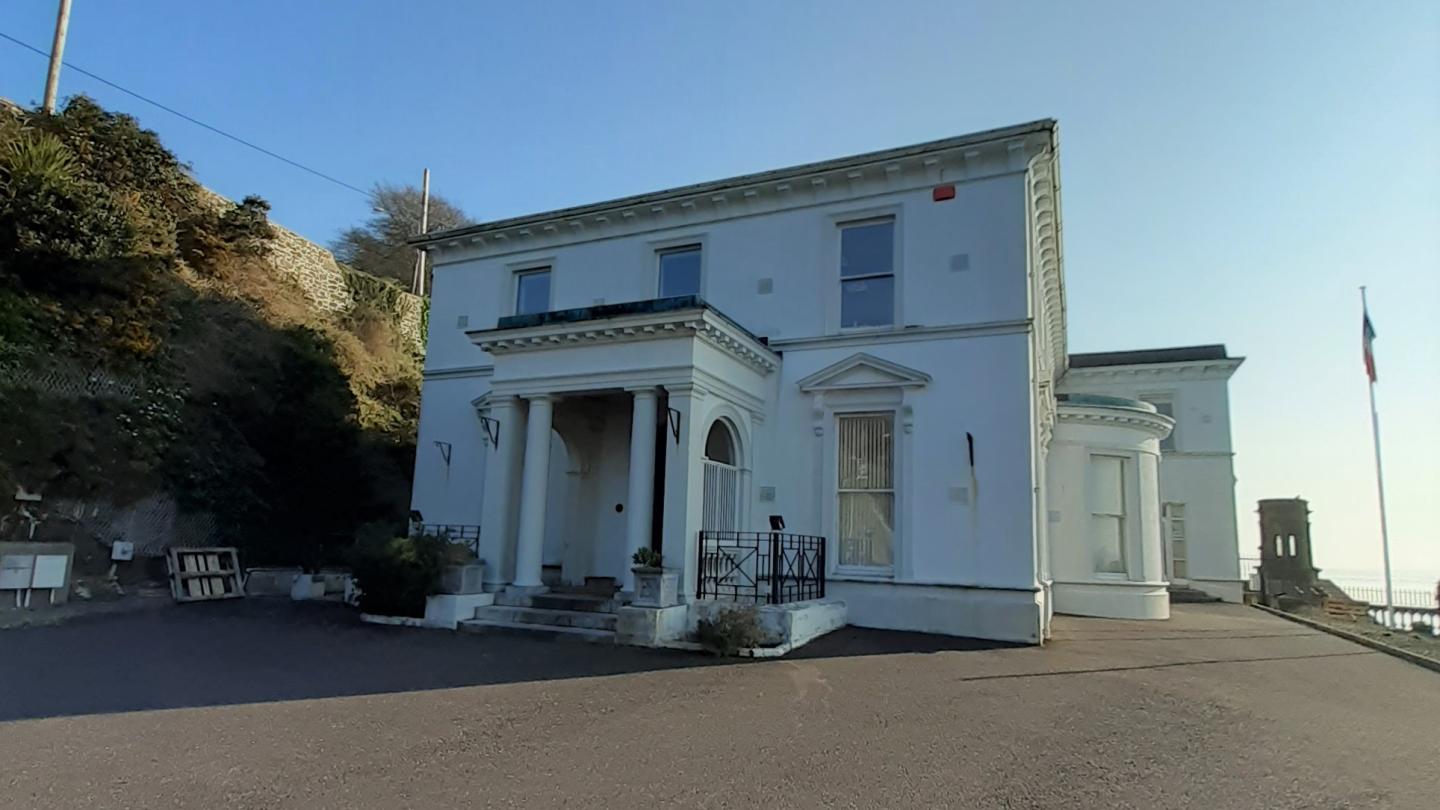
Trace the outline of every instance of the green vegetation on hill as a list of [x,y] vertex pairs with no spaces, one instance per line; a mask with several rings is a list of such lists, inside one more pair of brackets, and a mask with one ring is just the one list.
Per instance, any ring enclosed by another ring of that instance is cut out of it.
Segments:
[[[55,498],[77,498],[121,504],[152,493],[173,493],[184,508],[214,513],[228,540],[247,549],[250,562],[319,563],[363,522],[404,518],[418,409],[419,360],[397,329],[393,284],[354,273],[355,306],[330,316],[309,307],[302,291],[268,265],[268,204],[253,196],[238,204],[217,204],[157,138],[128,116],[108,112],[81,96],[55,115],[0,108],[0,483],[7,498],[17,484]],[[80,383],[105,390],[72,391]]]

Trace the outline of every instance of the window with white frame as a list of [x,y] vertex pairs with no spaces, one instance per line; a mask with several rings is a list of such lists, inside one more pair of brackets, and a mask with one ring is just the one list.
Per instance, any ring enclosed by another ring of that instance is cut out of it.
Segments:
[[840,566],[888,568],[893,565],[895,484],[894,471],[894,413],[862,413],[837,415],[838,455],[838,475],[837,530]]
[[840,328],[856,328],[889,326],[895,322],[895,219],[888,218],[840,224]]
[[[1157,412],[1173,419],[1175,418],[1174,402],[1171,398],[1160,396],[1146,396],[1141,398],[1155,407]],[[1162,452],[1176,450],[1176,436],[1179,427],[1178,422],[1165,438],[1160,440],[1160,448]]]
[[1179,579],[1188,578],[1188,550],[1185,517],[1185,503],[1168,502],[1163,505],[1163,512],[1168,528],[1172,576]]
[[522,271],[516,274],[516,287],[515,314],[520,315],[546,312],[550,310],[551,280],[551,270],[547,267]]
[[690,245],[659,251],[658,256],[659,272],[658,297],[663,298],[667,297],[699,295],[701,283],[701,245]]
[[1125,551],[1126,519],[1124,490],[1126,458],[1114,456],[1095,455],[1090,457],[1089,490],[1091,521],[1090,533],[1094,572],[1101,574],[1128,574]]

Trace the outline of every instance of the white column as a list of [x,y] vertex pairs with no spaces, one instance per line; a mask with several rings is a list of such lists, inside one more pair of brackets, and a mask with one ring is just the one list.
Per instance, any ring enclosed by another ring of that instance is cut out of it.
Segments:
[[498,590],[500,586],[511,581],[516,521],[515,497],[518,489],[525,430],[525,413],[517,397],[505,395],[490,397],[487,416],[496,421],[496,445],[491,447],[486,466],[482,498],[480,555],[485,563],[484,575],[488,590]]
[[522,479],[519,525],[517,539],[514,586],[525,589],[542,589],[542,560],[545,525],[553,402],[549,395],[537,395],[529,398],[529,410]]
[[[637,548],[650,546],[654,489],[654,475],[655,443],[658,391],[652,388],[631,389],[633,399],[627,504],[627,559]],[[624,586],[626,590],[634,590],[633,575],[627,571]]]
[[662,540],[662,551],[665,567],[679,569],[680,591],[685,601],[694,600],[698,560],[696,546],[703,512],[703,461],[701,455],[705,439],[700,422],[705,390],[687,385],[665,386],[669,394],[669,407],[678,413],[679,436],[678,442],[668,428],[663,439],[667,442]]

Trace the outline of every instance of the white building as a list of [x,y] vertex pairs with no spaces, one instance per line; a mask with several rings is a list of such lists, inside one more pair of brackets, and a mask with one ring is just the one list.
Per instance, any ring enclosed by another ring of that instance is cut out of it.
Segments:
[[1188,587],[1231,602],[1241,602],[1245,585],[1240,570],[1234,488],[1235,483],[1229,412],[1228,381],[1244,359],[1229,357],[1223,344],[1160,349],[1070,355],[1070,367],[1059,388],[1063,392],[1104,394],[1142,400],[1176,421],[1172,433],[1159,443],[1163,461],[1159,475],[1166,573],[1173,587]]
[[[1048,121],[462,228],[424,238],[435,269],[413,501],[427,523],[478,524],[488,588],[519,610],[549,586],[608,576],[629,593],[633,550],[653,546],[679,576],[679,611],[692,624],[711,596],[776,597],[779,602],[814,596],[820,570],[828,603],[842,602],[849,624],[1032,642],[1044,639],[1052,610],[1163,618],[1168,612],[1156,465],[1172,420],[1145,403],[1103,397],[1060,402],[1055,393],[1067,370],[1057,127]],[[784,541],[770,537],[771,515],[784,518]],[[769,542],[785,543],[772,571]]]

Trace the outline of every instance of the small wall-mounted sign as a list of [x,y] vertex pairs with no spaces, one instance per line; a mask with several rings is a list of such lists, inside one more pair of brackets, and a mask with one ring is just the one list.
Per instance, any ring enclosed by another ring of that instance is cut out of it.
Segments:
[[110,559],[113,561],[128,561],[133,560],[134,554],[134,546],[133,542],[116,540],[112,545]]
[[773,502],[776,498],[776,488],[773,486],[761,486],[759,489],[759,500],[762,502]]

